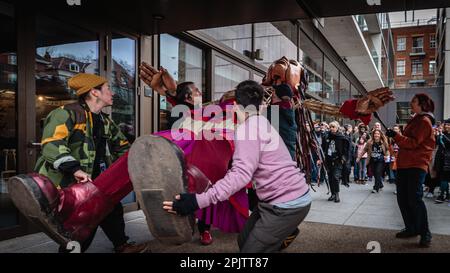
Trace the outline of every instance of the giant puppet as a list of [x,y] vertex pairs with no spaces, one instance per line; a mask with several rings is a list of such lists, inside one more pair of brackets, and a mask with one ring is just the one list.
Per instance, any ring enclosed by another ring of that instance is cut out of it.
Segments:
[[[138,138],[132,146],[131,151],[119,159],[96,179],[92,183],[74,184],[62,190],[55,187],[52,182],[45,177],[35,174],[21,175],[11,178],[8,182],[8,187],[11,198],[20,212],[59,244],[64,245],[71,241],[83,241],[120,200],[134,189],[138,200],[145,213],[150,231],[156,238],[166,242],[178,244],[190,241],[193,233],[192,224],[194,218],[174,216],[166,213],[162,208],[162,201],[171,199],[180,192],[187,191],[202,192],[212,183],[222,178],[227,171],[233,152],[233,131],[236,123],[233,115],[226,115],[234,101],[233,91],[229,91],[218,101],[210,103],[216,105],[224,115],[209,116],[195,115],[195,111],[202,111],[202,108],[192,110],[178,128]],[[387,103],[393,100],[392,92],[385,88],[372,91],[362,98],[349,100],[338,106],[307,99],[308,77],[305,69],[296,61],[284,57],[272,63],[262,83],[266,90],[265,103],[270,104],[273,90],[272,86],[284,83],[290,85],[294,92],[293,102],[296,113],[297,131],[296,159],[299,167],[308,176],[311,172],[312,163],[310,154],[315,153],[319,159],[323,159],[323,154],[314,133],[306,128],[314,128],[310,111],[361,120],[366,123],[370,121],[372,114]],[[176,89],[176,83],[164,69],[157,70],[143,63],[141,67],[141,77],[159,94],[167,97],[174,104],[170,91]],[[221,209],[231,214],[231,226],[240,227],[248,216],[247,201],[244,190],[230,199]],[[196,137],[206,132],[220,136],[211,140]]]

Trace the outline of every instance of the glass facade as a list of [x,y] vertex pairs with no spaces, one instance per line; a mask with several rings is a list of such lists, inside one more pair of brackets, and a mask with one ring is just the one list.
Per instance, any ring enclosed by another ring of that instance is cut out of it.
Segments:
[[17,49],[15,27],[14,10],[0,8],[0,34],[2,38],[0,45],[0,230],[12,227],[18,225],[19,221],[17,211],[9,197],[6,183],[9,178],[16,175],[17,169],[17,122],[17,108],[16,104],[17,94],[17,64],[16,59]]
[[325,57],[324,64],[324,98],[327,100],[331,103],[335,104],[339,104],[340,100],[339,99],[339,71],[336,67],[329,59]]
[[245,69],[238,65],[219,56],[215,56],[214,67],[213,66],[214,75],[213,96],[213,100],[219,100],[224,93],[233,89],[242,81],[250,79],[250,71]]
[[[351,97],[350,90],[350,83],[342,74],[337,67],[308,36],[298,25],[288,21],[260,23],[200,30],[201,34],[206,34],[214,40],[243,54],[243,56],[249,57],[266,68],[275,60],[283,56],[300,61],[306,69],[308,74],[308,93],[329,103],[338,104]],[[213,57],[213,74],[212,99],[218,99],[225,92],[233,88],[240,80],[244,80],[253,73],[251,68],[247,68],[219,57]],[[253,79],[259,81],[263,78],[253,75]],[[360,17],[361,26],[364,27],[364,18]],[[340,77],[345,78],[341,84]],[[386,70],[392,69],[389,66]],[[389,19],[383,17],[385,21]],[[248,53],[253,50],[253,54]],[[393,73],[389,71],[385,74]],[[355,92],[354,96],[359,96]],[[355,87],[354,92],[358,91]]]
[[315,93],[320,96],[323,96],[322,92],[323,90],[322,85],[322,81],[323,65],[324,57],[323,53],[309,38],[303,31],[300,34],[300,60],[304,66],[308,73],[309,83],[308,92]]
[[119,125],[120,129],[131,143],[136,139],[136,118],[135,120],[136,95],[136,40],[118,35],[113,35],[111,51],[112,56],[111,87],[114,93],[114,103],[112,109],[112,117],[115,123]]
[[79,73],[88,73],[99,74],[98,64],[99,54],[99,42],[96,34],[86,30],[43,16],[37,17],[36,54],[36,132],[37,140],[40,142],[42,135],[43,124],[48,114],[54,109],[63,105],[77,101],[77,97],[74,90],[69,89],[67,85],[68,79]]
[[[205,54],[203,50],[193,45],[168,34],[164,34],[160,36],[161,49],[160,54],[160,63],[162,67],[166,68],[175,80],[179,83],[188,81],[192,82],[205,94],[206,85]],[[172,106],[167,102],[165,96],[160,96],[160,123],[159,130],[168,130],[168,120]]]
[[256,60],[268,68],[271,65],[273,61],[285,56],[289,59],[297,60],[297,46],[298,42],[297,31],[297,27],[290,22],[284,22],[266,23],[261,23],[255,24],[255,50],[261,50],[263,54],[262,58]]
[[244,55],[245,51],[252,52],[252,24],[246,24],[242,25],[239,25],[224,27],[215,28],[199,30],[199,32],[206,34],[215,40]]

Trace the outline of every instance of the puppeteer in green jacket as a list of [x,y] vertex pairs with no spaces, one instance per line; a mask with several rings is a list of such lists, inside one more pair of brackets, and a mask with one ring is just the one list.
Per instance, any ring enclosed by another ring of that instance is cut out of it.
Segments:
[[[69,80],[69,87],[76,90],[79,102],[66,105],[52,111],[45,120],[42,139],[42,151],[35,167],[35,171],[47,177],[57,186],[64,187],[81,180],[91,179],[98,160],[99,143],[94,136],[100,135],[103,140],[102,157],[106,168],[127,151],[130,146],[128,141],[117,125],[105,114],[100,110],[112,103],[112,92],[107,85],[106,92],[88,92],[95,88],[99,89],[107,82],[105,78],[89,74],[80,74]],[[85,101],[84,96],[88,94],[92,96],[97,96],[94,101],[107,101],[102,105],[91,104],[91,108]]]

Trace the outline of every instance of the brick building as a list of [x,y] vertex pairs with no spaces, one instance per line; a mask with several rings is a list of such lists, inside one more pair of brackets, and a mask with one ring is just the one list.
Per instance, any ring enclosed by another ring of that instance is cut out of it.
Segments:
[[436,59],[436,27],[435,23],[430,25],[405,27],[397,28],[393,28],[392,31],[394,42],[395,58],[394,83],[396,89],[416,87],[430,87],[435,85]]

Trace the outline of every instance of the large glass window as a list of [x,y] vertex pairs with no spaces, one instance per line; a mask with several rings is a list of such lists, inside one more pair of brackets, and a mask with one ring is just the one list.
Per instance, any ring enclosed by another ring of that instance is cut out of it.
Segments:
[[351,87],[350,86],[350,82],[345,76],[341,74],[340,77],[340,85],[339,92],[340,102],[343,102],[349,99],[350,99],[351,94],[350,91]]
[[214,61],[214,79],[213,96],[213,100],[219,100],[224,93],[233,89],[242,81],[250,79],[250,71],[243,68],[219,56],[215,56]]
[[244,51],[251,51],[252,47],[252,24],[246,24],[244,25],[239,25],[223,27],[207,29],[199,30],[201,32],[211,37],[215,40],[220,42],[229,47],[243,54],[244,54]]
[[136,87],[135,81],[136,75],[136,40],[116,35],[114,35],[112,41],[111,55],[112,53],[111,87],[114,93],[114,103],[112,109],[112,118],[120,128],[127,138],[132,144],[136,137],[135,93]]
[[[173,36],[166,34],[162,34],[160,40],[161,46],[160,59],[160,63],[172,76],[178,83],[189,81],[193,82],[204,94],[204,98],[206,97],[205,74],[205,54],[203,50]],[[160,101],[160,123],[159,130],[168,130],[168,123],[172,106],[166,100],[166,98],[161,96]]]
[[289,59],[297,60],[297,27],[287,20],[282,22],[266,23],[261,23],[255,24],[255,51],[260,50],[263,54],[261,59],[255,59],[268,68],[274,61],[284,56],[285,56]]
[[17,169],[16,165],[17,153],[17,129],[16,125],[17,115],[16,101],[17,95],[17,70],[16,53],[17,47],[15,37],[15,33],[14,10],[8,6],[4,7],[2,2],[0,2],[0,34],[2,38],[0,45],[0,230],[14,226],[19,225],[18,213],[8,195],[6,184],[7,180],[16,174]]
[[301,31],[300,38],[300,59],[302,63],[305,67],[308,73],[309,77],[309,83],[308,92],[321,94],[323,90],[322,85],[322,80],[323,58],[323,54],[315,44]]
[[80,72],[97,74],[99,73],[98,64],[99,52],[98,54],[99,43],[96,34],[80,28],[57,21],[47,17],[40,16],[37,20],[37,30],[36,41],[37,45],[36,54],[36,133],[39,142],[42,135],[42,131],[43,123],[49,112],[56,108],[69,103],[75,102],[77,98],[74,90],[70,90],[67,85],[68,79]]
[[[111,87],[114,93],[114,100],[112,108],[112,118],[127,138],[130,143],[134,142],[136,135],[136,117],[135,113],[136,101],[135,97],[136,85],[136,41],[133,39],[119,35],[113,35],[111,43],[112,68],[111,71]],[[135,202],[135,193],[132,192],[122,200],[123,205]]]
[[336,67],[329,59],[325,57],[324,64],[324,97],[332,103],[339,103],[339,98],[338,94],[339,86],[339,71]]

